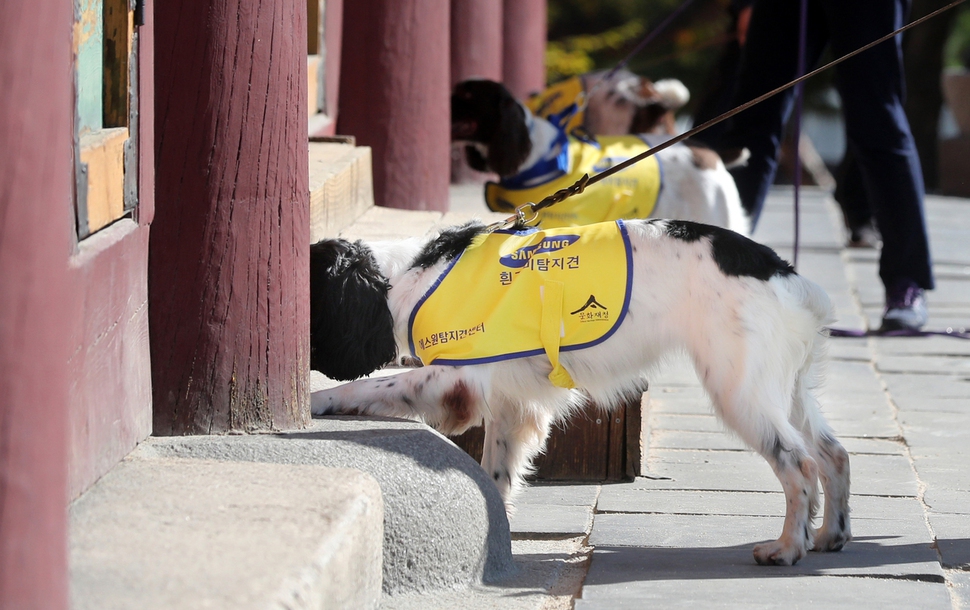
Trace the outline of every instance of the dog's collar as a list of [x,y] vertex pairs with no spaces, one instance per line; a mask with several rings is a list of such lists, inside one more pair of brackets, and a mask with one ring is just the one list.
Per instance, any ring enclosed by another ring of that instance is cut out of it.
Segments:
[[512,176],[503,178],[499,183],[506,188],[521,189],[533,187],[550,181],[566,174],[569,170],[569,138],[564,131],[560,130],[549,149],[539,160],[526,170]]

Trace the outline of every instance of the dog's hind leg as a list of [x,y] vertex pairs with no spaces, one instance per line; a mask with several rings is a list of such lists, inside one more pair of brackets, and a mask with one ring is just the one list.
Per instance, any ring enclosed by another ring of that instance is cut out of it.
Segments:
[[311,410],[314,415],[341,414],[357,414],[407,418],[422,421],[446,434],[458,434],[482,421],[483,409],[487,408],[485,401],[487,378],[481,374],[482,368],[439,366],[428,366],[392,376],[359,380],[330,389],[314,392],[311,396]]
[[780,434],[772,433],[773,440],[759,451],[768,461],[782,485],[786,500],[786,513],[783,531],[778,540],[755,546],[753,553],[756,561],[763,565],[794,565],[812,547],[814,538],[811,523],[814,507],[813,502],[817,502],[818,468],[816,461],[811,457],[797,436],[785,435],[791,440],[783,441]]
[[485,419],[485,435],[482,462],[482,467],[493,479],[505,504],[508,514],[512,514],[512,501],[515,494],[522,485],[524,476],[531,472],[533,458],[544,449],[552,422],[551,417],[544,412],[523,409],[520,405],[514,405],[505,398],[496,397],[489,400],[489,413]]
[[755,546],[754,558],[760,565],[793,565],[806,554],[813,544],[814,539],[811,522],[817,503],[818,467],[806,446],[800,431],[789,422],[787,410],[778,407],[791,393],[778,388],[771,390],[763,377],[747,385],[754,390],[736,392],[729,398],[708,388],[717,409],[725,422],[749,445],[767,460],[781,484],[786,498],[786,514],[782,534],[777,540]]
[[792,424],[801,431],[807,446],[818,465],[819,476],[824,492],[824,508],[822,525],[817,531],[812,551],[839,551],[851,538],[851,529],[849,515],[850,469],[848,453],[835,437],[821,412],[821,408],[813,393],[813,382],[817,377],[813,362],[809,361],[800,372],[796,383],[791,420]]
[[835,437],[826,431],[819,435],[816,441],[815,451],[819,465],[819,474],[824,490],[824,505],[823,522],[817,533],[812,551],[839,551],[851,538],[851,528],[849,514],[849,501],[850,471],[848,454]]

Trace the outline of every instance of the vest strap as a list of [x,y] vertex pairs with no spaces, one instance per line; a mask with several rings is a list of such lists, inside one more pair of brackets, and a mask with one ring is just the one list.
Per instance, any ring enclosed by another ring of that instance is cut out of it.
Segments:
[[559,362],[560,345],[564,330],[562,317],[564,289],[564,282],[549,280],[540,287],[540,296],[542,303],[542,307],[540,327],[540,338],[543,348],[553,367],[548,377],[554,385],[569,389],[575,388],[575,384],[568,372]]

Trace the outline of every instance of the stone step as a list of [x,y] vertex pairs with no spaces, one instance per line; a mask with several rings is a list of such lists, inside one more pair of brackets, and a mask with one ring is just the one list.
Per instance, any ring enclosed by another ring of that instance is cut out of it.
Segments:
[[374,205],[371,157],[371,148],[342,143],[310,142],[309,147],[310,227],[311,244],[324,238],[336,236],[340,231],[350,225]]
[[317,465],[234,462],[164,457],[151,449],[151,440],[130,455],[70,506],[70,571],[71,605],[76,610],[126,608],[158,609],[179,608],[376,608],[380,599],[384,508],[381,491],[374,478],[360,470],[331,468]]

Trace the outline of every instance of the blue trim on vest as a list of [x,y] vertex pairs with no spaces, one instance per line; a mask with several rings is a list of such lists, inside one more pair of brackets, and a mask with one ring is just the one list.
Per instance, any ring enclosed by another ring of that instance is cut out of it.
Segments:
[[511,189],[524,189],[547,183],[566,174],[569,169],[569,140],[567,135],[564,131],[560,130],[549,151],[534,165],[521,173],[508,177],[503,178],[498,182],[502,188]]
[[[584,349],[598,345],[605,341],[617,331],[627,315],[632,294],[633,267],[632,248],[627,229],[623,220],[614,220],[619,228],[624,243],[627,265],[627,272],[624,301],[618,319],[610,329],[598,339],[582,344],[560,347],[560,352],[573,351]],[[485,364],[546,354],[544,348],[513,353],[490,357],[460,360],[438,358],[433,364],[448,366],[460,366]],[[455,267],[461,255],[454,259],[417,303],[409,316],[408,331],[408,340],[411,356],[417,358],[413,340],[413,324],[417,313],[421,306],[440,285],[450,271]],[[518,235],[523,235],[536,232],[539,228],[532,228],[527,230],[519,231],[503,230],[494,232]]]

